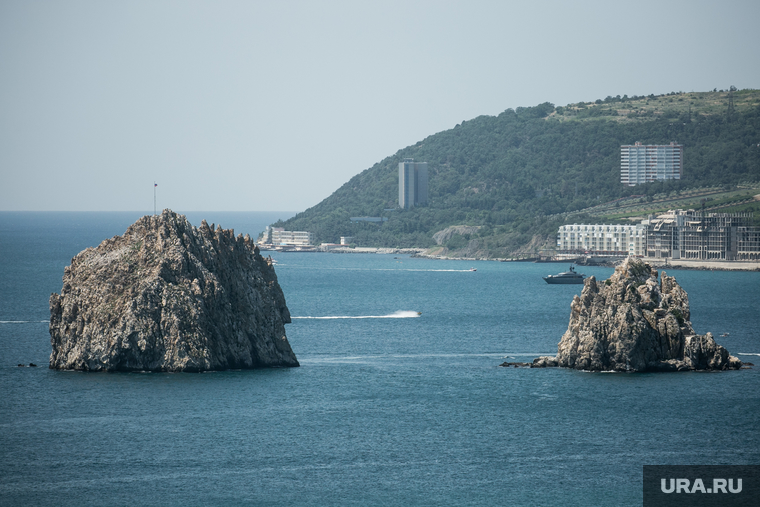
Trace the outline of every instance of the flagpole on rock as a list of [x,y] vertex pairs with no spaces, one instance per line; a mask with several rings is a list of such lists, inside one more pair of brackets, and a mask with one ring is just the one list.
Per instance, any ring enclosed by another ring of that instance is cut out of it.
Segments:
[[154,217],[157,213],[156,204],[156,189],[157,185],[155,181],[154,182]]

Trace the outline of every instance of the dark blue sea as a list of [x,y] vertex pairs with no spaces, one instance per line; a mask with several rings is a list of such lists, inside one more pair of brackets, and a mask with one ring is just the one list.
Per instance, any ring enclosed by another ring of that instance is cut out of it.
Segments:
[[[2,213],[0,220],[0,505],[401,505],[642,505],[642,464],[760,464],[760,369],[716,373],[628,374],[498,367],[503,361],[528,361],[537,355],[552,354],[568,323],[571,299],[581,286],[548,286],[540,277],[568,267],[550,264],[424,260],[398,255],[297,253],[273,254],[279,279],[294,319],[285,329],[301,368],[190,374],[116,374],[49,371],[48,297],[60,289],[64,267],[78,251],[124,231],[140,213]],[[693,325],[698,332],[712,331],[719,343],[744,361],[760,362],[760,272],[669,271],[689,293]],[[284,213],[187,213],[193,225],[204,219],[254,236]],[[584,273],[606,279],[611,268],[582,268]],[[16,366],[36,362],[38,368]]]

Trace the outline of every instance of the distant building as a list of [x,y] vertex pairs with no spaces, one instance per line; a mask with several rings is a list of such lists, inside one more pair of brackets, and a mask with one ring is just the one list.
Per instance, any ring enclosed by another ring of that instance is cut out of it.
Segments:
[[671,210],[655,217],[651,216],[637,225],[598,225],[574,224],[559,227],[557,238],[557,253],[561,255],[628,255],[659,259],[730,260],[760,260],[760,227],[749,226],[753,213],[703,213],[693,210]]
[[562,226],[558,229],[557,244],[557,253],[580,255],[584,254],[607,255],[619,255],[644,256],[646,252],[646,227],[641,225],[600,225],[575,224]]
[[426,203],[428,200],[428,181],[427,162],[414,162],[412,158],[406,158],[403,162],[399,163],[399,207],[407,209],[417,205]]
[[340,238],[340,245],[346,246],[351,244],[352,243],[353,243],[354,238],[350,236],[343,236],[341,237]]
[[737,260],[760,260],[760,227],[744,226],[739,226],[737,229]]
[[668,145],[642,145],[639,141],[632,145],[621,145],[621,183],[630,186],[661,180],[681,179],[683,172],[683,146],[672,142]]
[[268,230],[271,232],[271,238],[270,243],[275,246],[312,246],[314,239],[314,233],[303,231],[287,231],[282,228],[272,228]]
[[647,257],[660,258],[710,260],[754,260],[760,258],[760,228],[750,226],[751,213],[703,213],[693,210],[671,210],[666,213],[650,218],[643,222],[647,227]]

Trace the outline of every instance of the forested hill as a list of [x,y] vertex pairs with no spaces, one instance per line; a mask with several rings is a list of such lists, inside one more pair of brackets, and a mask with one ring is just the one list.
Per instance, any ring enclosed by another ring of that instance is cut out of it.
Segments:
[[[594,102],[555,107],[551,103],[505,111],[497,116],[481,116],[431,136],[388,157],[354,177],[319,204],[276,226],[314,232],[318,242],[337,242],[340,236],[353,236],[360,246],[434,247],[433,233],[452,225],[481,225],[479,230],[465,237],[454,235],[445,246],[451,254],[487,257],[506,257],[552,244],[558,225],[579,220],[577,214],[570,219],[563,214],[635,194],[644,195],[643,199],[703,186],[728,186],[760,181],[760,90],[742,90],[693,93],[675,93],[643,97],[610,97]],[[667,144],[673,140],[684,146],[684,177],[679,181],[659,182],[631,187],[620,184],[620,146],[638,141],[647,144]],[[405,158],[428,162],[429,182],[429,203],[409,210],[398,209],[398,163]],[[350,216],[383,216],[389,218],[384,224],[350,222]]]

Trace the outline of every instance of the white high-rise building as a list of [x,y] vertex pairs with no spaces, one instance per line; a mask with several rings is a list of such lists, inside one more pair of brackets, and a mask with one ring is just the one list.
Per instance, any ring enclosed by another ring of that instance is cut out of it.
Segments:
[[416,205],[426,203],[428,199],[428,181],[427,162],[414,162],[412,158],[406,158],[403,162],[399,163],[399,208],[410,208]]
[[661,180],[680,179],[683,174],[683,146],[672,142],[668,145],[642,145],[639,141],[632,145],[621,145],[621,183],[630,186]]

